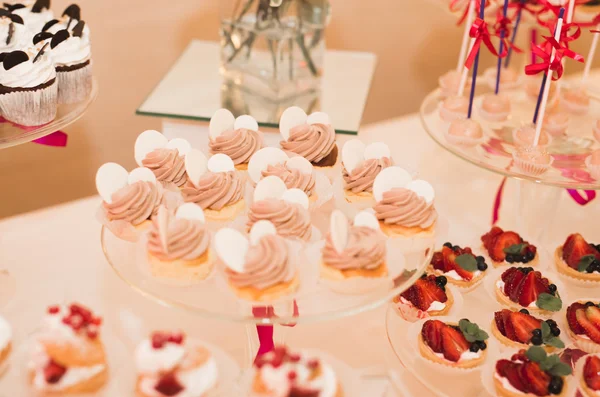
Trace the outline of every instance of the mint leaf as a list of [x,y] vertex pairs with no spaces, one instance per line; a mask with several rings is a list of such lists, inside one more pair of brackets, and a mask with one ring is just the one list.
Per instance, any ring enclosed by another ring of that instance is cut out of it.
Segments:
[[541,362],[540,363],[540,368],[544,371],[548,371],[550,370],[560,362],[558,355],[551,355],[553,356],[548,356],[546,359]]
[[547,353],[546,352],[542,347],[536,346],[532,346],[527,350],[526,355],[530,360],[539,363],[543,362],[547,357]]
[[564,348],[565,346],[564,342],[559,338],[557,337],[552,337],[550,338],[544,341],[544,342],[546,345],[558,348]]
[[471,322],[467,319],[461,319],[459,322],[459,327],[465,338],[468,342],[472,343],[476,341],[483,341],[489,338],[488,334],[485,331],[481,330],[477,324]]
[[478,341],[484,341],[488,339],[489,337],[489,335],[485,331],[480,329],[477,334],[476,336]]
[[504,253],[509,254],[521,254],[523,250],[528,244],[524,243],[519,243],[521,244],[514,244],[508,247],[503,249]]
[[581,272],[586,272],[590,264],[595,260],[595,256],[590,254],[591,255],[586,255],[582,257],[581,258],[578,265],[578,271]]
[[571,374],[572,370],[570,366],[564,363],[560,362],[547,371],[552,375],[555,376],[567,376]]
[[463,254],[458,256],[455,260],[456,263],[463,269],[469,272],[473,272],[477,270],[477,263],[476,259],[473,255],[469,254]]
[[538,296],[536,303],[538,308],[549,311],[556,312],[561,310],[562,306],[562,302],[560,298],[547,293],[543,293]]
[[541,324],[542,338],[545,339],[550,336],[551,336],[551,329],[549,325],[544,321]]

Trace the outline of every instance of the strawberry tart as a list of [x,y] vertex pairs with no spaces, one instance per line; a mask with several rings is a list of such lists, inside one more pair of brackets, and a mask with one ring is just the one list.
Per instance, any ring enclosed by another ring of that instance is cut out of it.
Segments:
[[503,345],[520,349],[527,348],[532,345],[537,346],[541,346],[548,351],[552,351],[558,348],[564,348],[565,345],[559,337],[561,331],[555,321],[551,319],[545,321],[532,316],[526,308],[519,311],[515,311],[503,309],[494,313],[494,318],[491,328],[492,333]]
[[465,369],[470,369],[480,366],[485,360],[486,354],[488,334],[482,330],[475,324],[466,319],[461,319],[457,324],[448,323],[438,320],[427,320],[423,325],[418,338],[419,351],[422,357],[434,363],[456,368]]
[[572,372],[571,367],[561,361],[558,355],[548,355],[544,349],[538,346],[534,346],[526,350],[522,349],[509,359],[502,359],[496,362],[494,374],[494,387],[498,396],[505,397],[536,396],[550,396],[554,395],[567,396],[567,378]]
[[600,357],[596,355],[591,355],[585,359],[585,362],[580,382],[580,387],[585,397],[597,397],[600,393]]
[[496,297],[502,305],[519,310],[524,308],[533,313],[548,316],[562,308],[562,302],[556,285],[552,283],[538,271],[534,271],[532,267],[511,267],[503,272],[500,278],[496,282],[494,287]]
[[401,316],[408,321],[415,321],[419,319],[436,316],[442,316],[448,314],[454,302],[454,298],[450,290],[446,288],[447,280],[446,276],[439,276],[423,274],[414,284],[401,294],[397,296],[393,299],[396,308]]
[[482,280],[488,267],[483,256],[475,256],[470,247],[462,247],[446,242],[440,251],[435,252],[430,263],[430,268],[433,273],[437,275],[444,275],[449,283],[462,288],[469,288],[474,286]]
[[539,257],[536,247],[523,239],[518,233],[510,231],[505,231],[495,225],[488,233],[484,234],[481,238],[484,247],[492,261],[493,267],[498,267],[504,265],[516,263],[528,264],[530,266],[535,266],[539,261]]
[[569,235],[564,244],[555,250],[555,262],[558,272],[565,275],[579,280],[588,281],[600,281],[600,244],[596,245],[588,243],[579,233]]
[[589,301],[576,301],[567,308],[566,315],[568,327],[568,333],[571,338],[579,348],[590,353],[600,353],[600,305],[597,301],[593,302]]

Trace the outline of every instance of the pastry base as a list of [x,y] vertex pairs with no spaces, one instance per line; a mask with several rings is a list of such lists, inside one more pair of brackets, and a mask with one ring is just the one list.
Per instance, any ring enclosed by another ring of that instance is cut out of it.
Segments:
[[346,202],[351,203],[363,203],[371,201],[374,201],[373,194],[372,192],[363,192],[355,193],[351,191],[348,190],[344,190],[344,194]]
[[599,391],[595,391],[588,387],[588,386],[583,377],[583,371],[579,376],[580,390],[584,396],[585,397],[596,397],[599,395]]
[[243,163],[241,164],[235,165],[235,169],[240,171],[244,171],[248,169],[248,163]]
[[380,229],[389,237],[405,237],[409,238],[413,237],[426,238],[434,238],[435,223],[427,229],[423,229],[419,227],[405,227],[397,225],[393,225],[387,224],[382,221],[379,221]]
[[[503,385],[501,381],[495,376],[493,376],[494,381],[494,385],[497,395],[501,397],[514,397],[535,396],[530,393],[523,393],[521,392],[517,393],[506,389]],[[564,381],[562,392],[557,397],[562,397],[566,396],[566,393],[568,389],[568,380],[563,376],[563,383]]]
[[46,353],[55,362],[65,367],[84,367],[102,364],[106,365],[106,357],[104,347],[99,337],[93,340],[87,338],[76,344],[72,343],[64,343],[59,340],[57,344],[47,340],[40,340]]
[[246,300],[263,302],[264,301],[273,301],[296,291],[299,285],[299,279],[297,275],[289,282],[280,283],[266,289],[260,289],[253,287],[238,288],[230,284],[230,286],[234,291],[238,297]]
[[[494,268],[496,268],[506,266],[530,267],[535,267],[539,265],[539,252],[536,252],[536,255],[533,260],[527,263],[512,263],[512,264],[505,261],[500,262],[494,261],[494,260],[490,258],[491,261]],[[489,252],[488,255],[489,257]]]
[[422,337],[421,333],[419,333],[418,338],[418,342],[420,354],[426,359],[433,362],[453,368],[468,369],[474,368],[480,365],[484,362],[487,355],[487,349],[483,351],[480,357],[478,358],[461,362],[460,361],[455,363],[444,358],[438,357],[425,343]]
[[571,340],[576,344],[578,348],[588,353],[596,354],[594,353],[600,353],[600,344],[596,343],[590,339],[581,337],[580,335],[575,334],[567,323],[567,333]]
[[519,310],[524,308],[528,310],[532,314],[537,314],[545,316],[553,315],[554,313],[549,311],[537,308],[528,307],[524,307],[519,304],[512,301],[503,293],[499,290],[497,286],[494,286],[496,297],[499,302],[503,305],[507,307]]
[[580,272],[570,267],[562,258],[563,254],[563,249],[561,245],[555,249],[554,259],[557,269],[559,273],[578,280],[585,281],[591,281],[600,282],[600,273],[586,273]]
[[11,346],[11,342],[9,342],[0,352],[0,367],[8,357],[10,353],[12,348]]
[[[269,397],[273,396],[273,395],[263,382],[257,371],[254,377],[250,397]],[[338,383],[336,392],[334,397],[344,397],[344,393],[342,387],[340,383]],[[145,397],[147,396],[142,396]]]
[[388,271],[387,266],[385,262],[381,264],[376,268],[371,270],[363,269],[357,269],[339,270],[332,267],[323,262],[322,262],[320,267],[321,271],[321,277],[325,279],[336,281],[342,281],[347,279],[356,277],[371,278],[380,278],[388,276]]
[[205,216],[208,220],[215,221],[227,221],[235,219],[245,208],[245,200],[241,199],[240,201],[231,205],[223,207],[221,210],[204,209]]
[[[499,342],[505,346],[512,348],[519,349],[527,349],[534,345],[530,344],[526,344],[514,341],[508,338],[501,333],[497,327],[495,320],[492,320],[491,329],[492,334],[494,335]],[[544,345],[540,346],[549,353],[553,352],[557,350],[555,347]]]
[[140,231],[142,231],[150,227],[152,223],[151,220],[148,219],[137,225],[132,226],[137,230]]
[[446,277],[449,284],[457,286],[461,288],[469,288],[482,280],[485,275],[485,271],[480,273],[479,275],[475,277],[470,280],[456,280],[448,276],[443,272],[434,268],[432,265],[429,265],[427,271],[439,276],[442,275]]
[[[44,396],[60,396],[68,394],[74,394],[93,393],[99,390],[107,383],[108,379],[108,368],[105,362],[105,366],[104,370],[91,378],[68,387],[60,390],[46,391],[42,391]],[[30,383],[33,383],[34,373],[33,370],[30,374]]]
[[[451,289],[446,289],[447,302],[445,302],[446,306],[444,309],[435,311],[426,311],[427,315],[430,317],[440,316],[444,316],[448,314],[452,307],[454,303],[454,298],[450,290]],[[400,300],[400,295],[396,296],[393,300],[397,305],[404,305],[409,306],[415,310],[421,310],[413,306],[411,302],[410,304],[404,303]]]
[[150,264],[152,275],[156,277],[183,280],[194,280],[198,281],[206,279],[210,274],[212,270],[214,261],[214,256],[210,248],[201,256],[194,260],[186,260],[164,261],[149,253],[148,254],[148,259]]

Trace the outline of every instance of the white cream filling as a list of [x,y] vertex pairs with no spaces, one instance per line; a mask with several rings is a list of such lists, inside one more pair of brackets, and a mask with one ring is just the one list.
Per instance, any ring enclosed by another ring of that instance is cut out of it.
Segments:
[[501,376],[496,372],[494,372],[494,377],[500,381],[505,389],[511,392],[519,394],[526,394],[521,391],[517,389],[513,386],[510,383],[507,378]]
[[6,320],[1,316],[0,317],[0,352],[6,348],[11,341],[12,337],[12,331],[10,326]]
[[[178,382],[185,388],[175,397],[202,397],[209,391],[216,386],[218,375],[217,365],[213,357],[201,366],[185,371],[177,371],[176,375]],[[140,390],[146,395],[152,397],[162,397],[162,394],[155,390],[155,386],[160,379],[156,376],[150,376],[141,378],[139,386]]]
[[[444,302],[443,302],[436,301],[432,302],[428,309],[425,311],[440,311],[446,308],[446,303]],[[418,310],[412,303],[404,298],[404,297],[400,296],[400,302],[403,304],[408,305]]]
[[[457,270],[452,270],[448,272],[443,273],[445,274],[444,275],[451,278],[455,280],[461,281],[465,280],[455,271]],[[481,271],[477,270],[471,274],[473,274],[473,279],[478,277],[481,273]]]
[[322,361],[320,361],[321,369],[321,375],[315,379],[309,380],[311,372],[303,358],[299,363],[286,363],[276,368],[268,364],[263,366],[259,371],[262,381],[273,396],[286,395],[289,393],[290,381],[287,374],[293,370],[296,374],[296,383],[304,386],[309,389],[320,390],[319,397],[335,397],[337,393],[337,386],[338,382],[335,373],[331,367]]
[[181,345],[168,342],[164,344],[162,348],[158,349],[153,349],[151,340],[147,338],[140,343],[137,347],[134,354],[136,367],[140,373],[147,374],[156,374],[160,372],[170,371],[174,368],[184,359],[186,352],[185,348]]
[[[505,284],[503,280],[502,282],[502,279],[500,279],[496,282],[496,286],[500,291],[501,293],[506,296],[504,289]],[[531,308],[538,308],[536,301],[533,301],[526,307]]]
[[[473,360],[479,358],[480,358],[484,351],[480,350],[479,349],[476,353],[469,350],[467,350],[462,353],[458,361],[464,361]],[[445,359],[443,353],[437,353],[433,352],[438,358]]]

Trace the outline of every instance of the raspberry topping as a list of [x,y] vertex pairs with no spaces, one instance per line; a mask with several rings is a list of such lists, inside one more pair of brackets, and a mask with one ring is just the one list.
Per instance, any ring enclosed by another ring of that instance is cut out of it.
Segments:
[[163,348],[166,343],[172,343],[182,345],[184,341],[185,337],[183,333],[179,332],[174,333],[162,332],[154,332],[151,336],[152,347],[155,349],[159,349]]
[[[99,331],[99,327],[102,323],[102,318],[93,315],[92,311],[77,303],[73,303],[68,308],[65,315],[61,319],[62,323],[68,326],[76,333],[86,335],[88,338],[93,339],[97,338]],[[55,305],[49,307],[47,311],[49,315],[61,315],[61,308]]]
[[160,379],[155,386],[155,390],[163,395],[171,397],[171,396],[175,396],[185,389],[179,382],[174,373],[168,373],[163,375]]
[[67,371],[66,367],[62,366],[51,359],[50,359],[46,365],[43,370],[45,379],[48,384],[57,384]]

